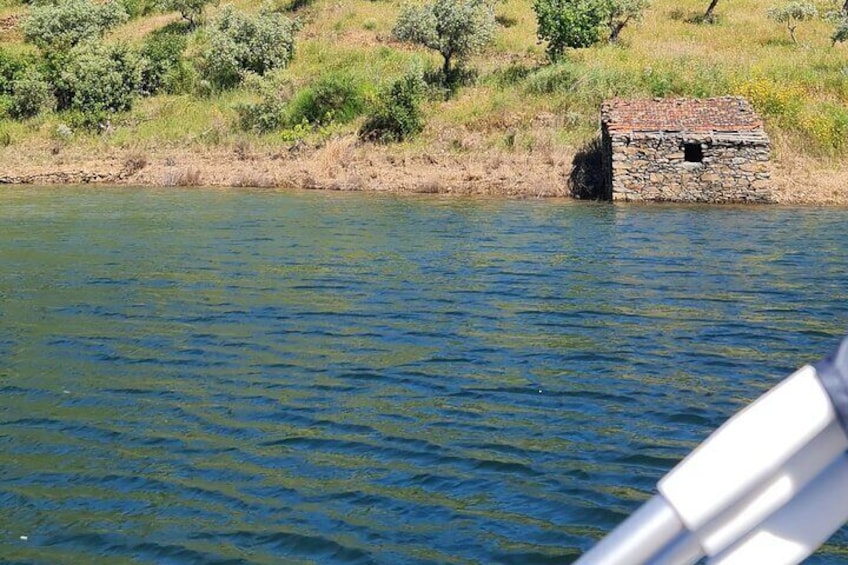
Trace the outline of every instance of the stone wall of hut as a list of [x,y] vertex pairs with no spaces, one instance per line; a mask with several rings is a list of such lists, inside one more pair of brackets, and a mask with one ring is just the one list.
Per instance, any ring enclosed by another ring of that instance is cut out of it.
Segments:
[[[613,200],[636,201],[644,200],[663,201],[723,203],[732,202],[771,202],[769,152],[769,141],[761,135],[732,134],[723,136],[682,137],[665,133],[611,136],[604,130],[602,138],[604,153],[606,196]],[[687,162],[686,144],[700,146],[701,162]]]

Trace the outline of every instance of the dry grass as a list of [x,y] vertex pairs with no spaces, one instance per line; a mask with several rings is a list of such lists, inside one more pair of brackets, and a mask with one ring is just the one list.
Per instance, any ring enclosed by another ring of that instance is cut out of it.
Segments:
[[167,171],[162,177],[161,186],[177,186],[181,187],[202,186],[202,173],[200,169],[194,168],[187,168],[189,169],[171,170]]
[[131,151],[124,159],[121,174],[128,177],[137,173],[146,167],[148,163],[147,157],[142,151]]
[[233,147],[233,152],[239,161],[252,161],[256,159],[256,154],[255,156],[253,145],[249,140],[243,139],[238,139]]
[[439,194],[447,191],[439,178],[431,176],[420,180],[416,183],[413,189],[413,192],[421,194]]
[[272,188],[278,186],[277,179],[272,175],[260,172],[241,172],[233,177],[228,184],[234,187]]
[[358,141],[356,137],[352,135],[330,138],[322,147],[311,153],[305,161],[305,165],[316,177],[334,179],[343,175],[349,168],[353,160]]

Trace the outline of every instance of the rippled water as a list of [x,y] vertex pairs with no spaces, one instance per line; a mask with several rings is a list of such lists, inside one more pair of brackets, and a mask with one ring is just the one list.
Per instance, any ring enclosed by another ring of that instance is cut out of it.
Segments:
[[[0,202],[0,563],[561,563],[571,561],[651,494],[657,479],[724,419],[794,369],[825,354],[848,328],[847,210],[592,205],[561,202],[502,202],[201,190],[3,188]],[[843,530],[814,562],[837,563],[848,553],[848,539]]]

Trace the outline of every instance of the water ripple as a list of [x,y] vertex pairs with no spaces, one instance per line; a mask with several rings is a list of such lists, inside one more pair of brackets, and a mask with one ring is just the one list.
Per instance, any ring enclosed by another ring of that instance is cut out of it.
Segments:
[[[334,195],[178,190],[9,188],[0,193],[0,484],[0,555],[8,563],[569,563],[650,496],[658,479],[724,419],[800,365],[825,353],[848,327],[848,260],[842,235],[848,212],[839,210],[578,205],[570,203],[447,201]],[[848,545],[844,530],[811,563],[838,564]]]

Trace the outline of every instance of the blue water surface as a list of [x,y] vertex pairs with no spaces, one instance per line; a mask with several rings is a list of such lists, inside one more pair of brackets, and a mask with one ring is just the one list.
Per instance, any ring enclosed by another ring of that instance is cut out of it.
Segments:
[[[801,365],[823,356],[848,330],[848,209],[642,206],[546,201],[496,201],[200,189],[30,188],[0,190],[0,563],[227,563],[530,564],[571,562],[654,493],[656,481],[723,420]],[[843,530],[810,563],[835,564],[848,557],[848,538]]]

